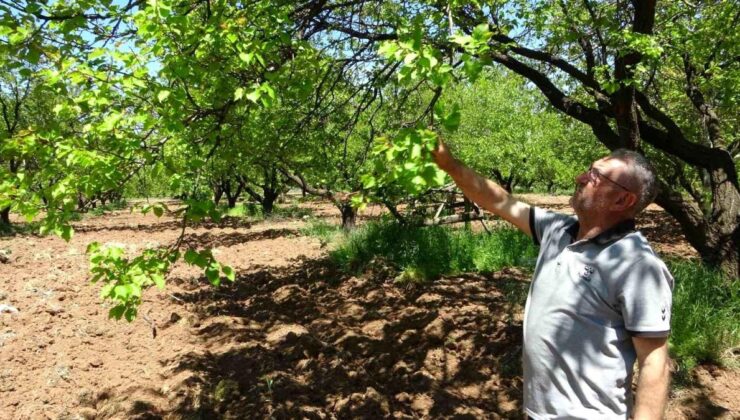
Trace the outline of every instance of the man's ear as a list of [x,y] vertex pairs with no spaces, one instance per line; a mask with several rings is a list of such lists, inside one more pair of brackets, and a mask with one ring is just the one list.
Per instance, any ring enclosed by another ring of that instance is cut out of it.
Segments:
[[625,192],[621,193],[616,201],[612,206],[614,210],[619,211],[625,211],[635,206],[637,202],[637,195],[631,192]]

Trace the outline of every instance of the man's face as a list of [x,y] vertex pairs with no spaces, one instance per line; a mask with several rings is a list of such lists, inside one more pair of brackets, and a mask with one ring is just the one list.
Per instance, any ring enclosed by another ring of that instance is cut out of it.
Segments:
[[575,178],[576,188],[569,202],[580,219],[591,215],[609,211],[613,211],[615,204],[633,189],[633,183],[628,173],[627,164],[617,159],[607,157],[596,161],[592,164],[588,171],[582,173]]

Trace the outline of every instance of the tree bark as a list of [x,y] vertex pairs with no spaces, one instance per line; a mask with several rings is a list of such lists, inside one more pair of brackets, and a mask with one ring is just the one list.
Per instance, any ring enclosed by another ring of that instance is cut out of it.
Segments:
[[234,208],[236,205],[238,198],[238,196],[230,196],[232,197],[227,197],[227,204],[228,208]]
[[710,181],[712,193],[712,200],[710,212],[703,211],[701,203],[691,201],[665,183],[661,184],[661,190],[655,201],[678,221],[687,240],[698,252],[705,264],[721,269],[729,279],[737,279],[740,274],[740,228],[738,222],[740,215],[740,194],[737,187],[737,179],[732,166],[728,167],[720,164],[710,172]]
[[9,217],[10,213],[10,207],[6,207],[1,210],[0,211],[0,228],[8,228],[11,226],[11,222]]
[[214,196],[213,200],[215,205],[218,206],[222,197],[224,192],[220,185],[215,185],[214,188]]
[[342,229],[348,231],[354,229],[356,225],[356,211],[348,201],[342,204],[340,209],[342,217]]
[[262,209],[265,216],[272,214],[274,209],[274,203],[279,196],[279,192],[263,185],[263,193],[261,203]]

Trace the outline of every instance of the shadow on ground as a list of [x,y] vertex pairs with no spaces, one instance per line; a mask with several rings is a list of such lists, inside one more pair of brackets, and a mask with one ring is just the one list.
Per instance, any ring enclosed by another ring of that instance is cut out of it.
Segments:
[[[182,306],[191,309],[189,326],[207,351],[182,355],[167,361],[173,376],[183,375],[182,385],[167,397],[173,402],[168,414],[186,418],[421,418],[519,418],[521,394],[521,322],[515,318],[529,283],[513,276],[464,276],[442,279],[424,286],[401,287],[389,280],[390,270],[378,264],[377,270],[358,277],[346,278],[334,271],[328,261],[296,261],[292,268],[257,270],[238,279],[237,283],[215,290],[183,281],[182,285],[193,290],[176,295]],[[152,411],[147,414],[155,417],[163,413]]]
[[279,228],[277,229],[270,229],[245,233],[226,232],[222,233],[213,233],[209,231],[204,233],[196,233],[186,234],[183,238],[183,244],[189,247],[198,249],[199,248],[229,247],[254,241],[296,236],[300,233],[297,229]]
[[[153,232],[178,231],[182,229],[182,220],[170,220],[153,223],[134,223],[112,224],[108,223],[104,224],[93,223],[86,221],[72,223],[76,232],[83,233],[111,232],[116,231]],[[186,227],[193,228],[203,228],[207,229],[220,228],[230,228],[234,229],[241,228],[249,228],[255,223],[245,218],[225,216],[217,222],[207,220],[196,222],[188,222]]]

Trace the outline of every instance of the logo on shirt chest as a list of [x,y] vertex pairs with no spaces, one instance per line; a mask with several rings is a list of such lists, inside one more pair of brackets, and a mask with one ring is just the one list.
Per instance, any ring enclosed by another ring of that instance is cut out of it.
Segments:
[[590,282],[591,281],[591,277],[595,270],[593,267],[587,265],[583,267],[583,268],[578,275],[579,280],[584,281]]

